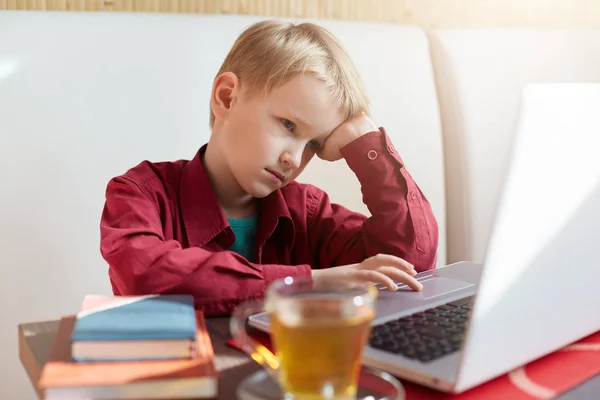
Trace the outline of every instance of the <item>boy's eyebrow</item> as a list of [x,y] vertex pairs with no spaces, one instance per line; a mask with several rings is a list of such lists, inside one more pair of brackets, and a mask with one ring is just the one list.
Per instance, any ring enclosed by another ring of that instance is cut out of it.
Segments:
[[[290,117],[289,119],[297,125],[298,125],[299,122],[304,128],[310,128],[311,124],[303,119],[298,117],[291,113],[290,112]],[[316,138],[314,138],[320,140],[318,141],[323,141],[332,133],[330,132],[325,132],[327,133],[319,134]]]
[[[312,125],[308,122],[291,114],[290,119],[293,122],[297,125],[298,125],[298,121],[303,127],[308,128],[310,128],[311,126]],[[320,134],[314,139],[318,139],[320,141],[321,141],[327,138],[331,133],[332,132],[327,132]]]
[[311,124],[307,121],[303,119],[295,114],[290,110],[288,110],[288,114],[290,115],[290,120],[298,125],[298,124],[303,125],[306,127],[310,127]]
[[[307,121],[300,117],[296,114],[290,109],[286,108],[284,112],[288,117],[287,118],[298,126],[299,125],[300,125],[306,128],[309,128],[313,125]],[[328,137],[332,132],[324,132],[326,133],[319,134],[318,139],[321,140]]]

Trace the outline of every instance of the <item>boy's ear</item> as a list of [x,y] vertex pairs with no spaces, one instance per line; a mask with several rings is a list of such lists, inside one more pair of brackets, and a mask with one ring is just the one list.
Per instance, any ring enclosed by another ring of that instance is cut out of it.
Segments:
[[227,119],[230,110],[239,92],[239,81],[236,75],[231,72],[226,72],[217,76],[214,81],[211,98],[211,109],[217,120],[222,120]]

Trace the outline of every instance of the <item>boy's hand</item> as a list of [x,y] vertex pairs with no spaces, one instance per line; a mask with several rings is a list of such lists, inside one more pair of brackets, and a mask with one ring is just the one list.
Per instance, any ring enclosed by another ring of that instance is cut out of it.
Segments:
[[396,290],[397,286],[393,281],[405,283],[414,290],[418,291],[422,289],[422,285],[413,277],[416,273],[412,264],[398,257],[388,255],[380,254],[369,258],[358,264],[347,265],[312,271],[312,276],[316,281],[320,277],[329,279],[333,278],[335,279],[357,281],[368,283],[377,283],[382,284],[390,290]]
[[379,130],[378,128],[371,118],[364,114],[361,114],[346,121],[337,127],[326,140],[322,148],[317,154],[318,157],[327,161],[335,161],[342,158],[340,151],[341,148],[358,138],[370,132]]

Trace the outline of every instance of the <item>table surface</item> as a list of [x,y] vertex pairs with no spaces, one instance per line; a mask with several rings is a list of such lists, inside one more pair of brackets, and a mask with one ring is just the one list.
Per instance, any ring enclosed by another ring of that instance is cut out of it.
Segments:
[[[231,338],[229,331],[229,318],[207,318],[206,322],[215,352],[215,365],[219,373],[219,399],[225,399],[232,400],[236,398],[237,385],[246,377],[261,368],[261,367],[239,350],[231,348],[224,343]],[[19,325],[19,352],[21,361],[34,387],[39,378],[42,369],[49,356],[58,326],[59,320],[28,323]],[[569,391],[556,398],[563,400],[580,400],[596,398],[600,390],[600,374]],[[41,398],[39,391],[37,395]]]

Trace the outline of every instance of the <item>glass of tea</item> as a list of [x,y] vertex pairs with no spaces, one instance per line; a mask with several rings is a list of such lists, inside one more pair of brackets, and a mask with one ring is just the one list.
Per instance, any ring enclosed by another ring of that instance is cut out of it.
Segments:
[[[373,285],[369,287],[357,283],[326,279],[313,280],[309,277],[288,277],[272,283],[268,288],[264,302],[253,301],[241,304],[232,315],[230,327],[232,335],[249,355],[266,369],[280,386],[284,399],[305,400],[319,399],[344,400],[356,399],[363,350],[368,340],[372,321],[375,315],[375,302],[378,291]],[[245,325],[247,317],[260,312],[268,313],[272,344],[275,350],[275,354],[252,339],[246,331]]]

